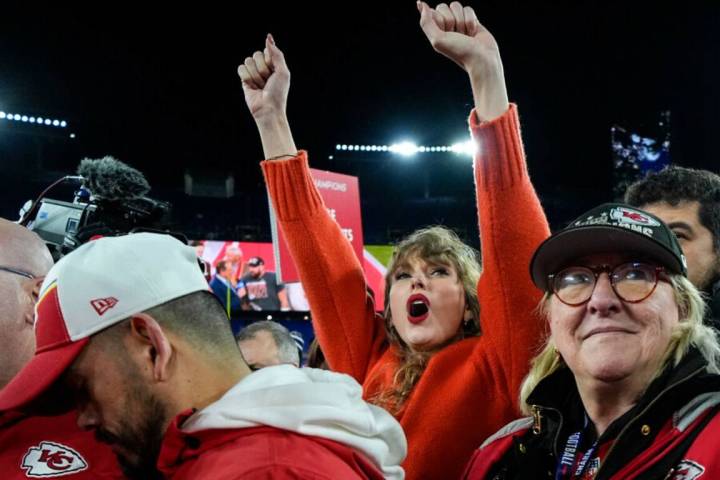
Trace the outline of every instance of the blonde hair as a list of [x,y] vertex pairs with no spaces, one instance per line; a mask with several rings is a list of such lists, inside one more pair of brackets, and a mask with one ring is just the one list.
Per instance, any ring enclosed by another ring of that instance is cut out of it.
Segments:
[[[382,406],[393,413],[398,413],[420,377],[432,355],[445,346],[471,336],[478,336],[480,332],[480,308],[477,292],[477,283],[481,273],[478,251],[463,243],[453,231],[441,226],[431,226],[414,232],[397,244],[385,277],[385,307],[384,316],[386,332],[390,343],[399,347],[399,360],[400,366],[395,372],[393,385],[390,389],[380,392],[371,399],[372,402]],[[412,258],[419,258],[429,262],[450,265],[454,267],[464,290],[466,307],[471,313],[471,318],[463,324],[457,334],[445,344],[430,351],[413,351],[400,337],[392,324],[392,316],[389,299],[396,271]]]
[[[660,375],[667,365],[677,366],[691,346],[697,348],[708,363],[708,371],[715,373],[720,373],[720,344],[718,340],[716,331],[703,323],[706,306],[701,295],[688,279],[681,275],[671,275],[670,279],[678,309],[680,321],[672,333],[668,347],[664,353],[663,360],[654,377]],[[520,407],[524,414],[531,414],[531,406],[527,404],[528,397],[540,382],[544,378],[561,368],[567,367],[549,336],[543,349],[531,362],[531,368],[521,387],[520,398]],[[542,317],[547,319],[549,315],[549,304],[552,294],[547,292],[538,306],[538,310]]]

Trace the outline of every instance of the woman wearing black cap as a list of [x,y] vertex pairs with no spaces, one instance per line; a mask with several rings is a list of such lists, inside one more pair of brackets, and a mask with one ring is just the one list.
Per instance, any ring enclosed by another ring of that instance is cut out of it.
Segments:
[[534,283],[547,293],[539,307],[547,319],[550,333],[543,350],[534,360],[521,392],[521,405],[530,417],[515,421],[487,440],[474,456],[465,478],[521,479],[538,478],[572,479],[643,478],[673,479],[720,478],[717,444],[720,439],[720,417],[716,416],[720,402],[720,347],[714,330],[702,324],[704,305],[697,291],[687,279],[685,260],[676,238],[657,217],[622,204],[606,204],[591,210],[544,242],[536,251],[530,267]]

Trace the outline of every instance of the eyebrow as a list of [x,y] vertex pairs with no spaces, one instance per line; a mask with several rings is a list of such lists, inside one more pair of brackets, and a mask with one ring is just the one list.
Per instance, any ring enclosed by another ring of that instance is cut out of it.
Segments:
[[692,232],[693,230],[691,226],[687,223],[682,221],[676,221],[667,224],[668,228],[672,229],[674,228],[678,228],[690,231]]

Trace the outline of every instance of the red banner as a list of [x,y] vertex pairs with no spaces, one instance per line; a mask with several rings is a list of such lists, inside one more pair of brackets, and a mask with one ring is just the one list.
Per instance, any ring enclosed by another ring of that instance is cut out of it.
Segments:
[[[364,265],[362,225],[358,179],[356,177],[315,169],[310,169],[311,174],[323,200],[330,214],[339,225],[345,237],[350,241],[358,259]],[[299,275],[271,206],[270,211],[277,275],[284,282],[299,282]]]

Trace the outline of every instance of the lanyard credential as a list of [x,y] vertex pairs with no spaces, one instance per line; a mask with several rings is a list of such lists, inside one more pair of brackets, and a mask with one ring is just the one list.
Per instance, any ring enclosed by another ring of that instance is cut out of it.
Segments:
[[587,432],[589,421],[586,414],[583,429],[569,436],[562,455],[557,464],[555,480],[560,480],[581,478],[589,462],[593,457],[595,453],[597,445],[597,439],[585,453],[575,468],[575,461],[582,439],[584,433]]

